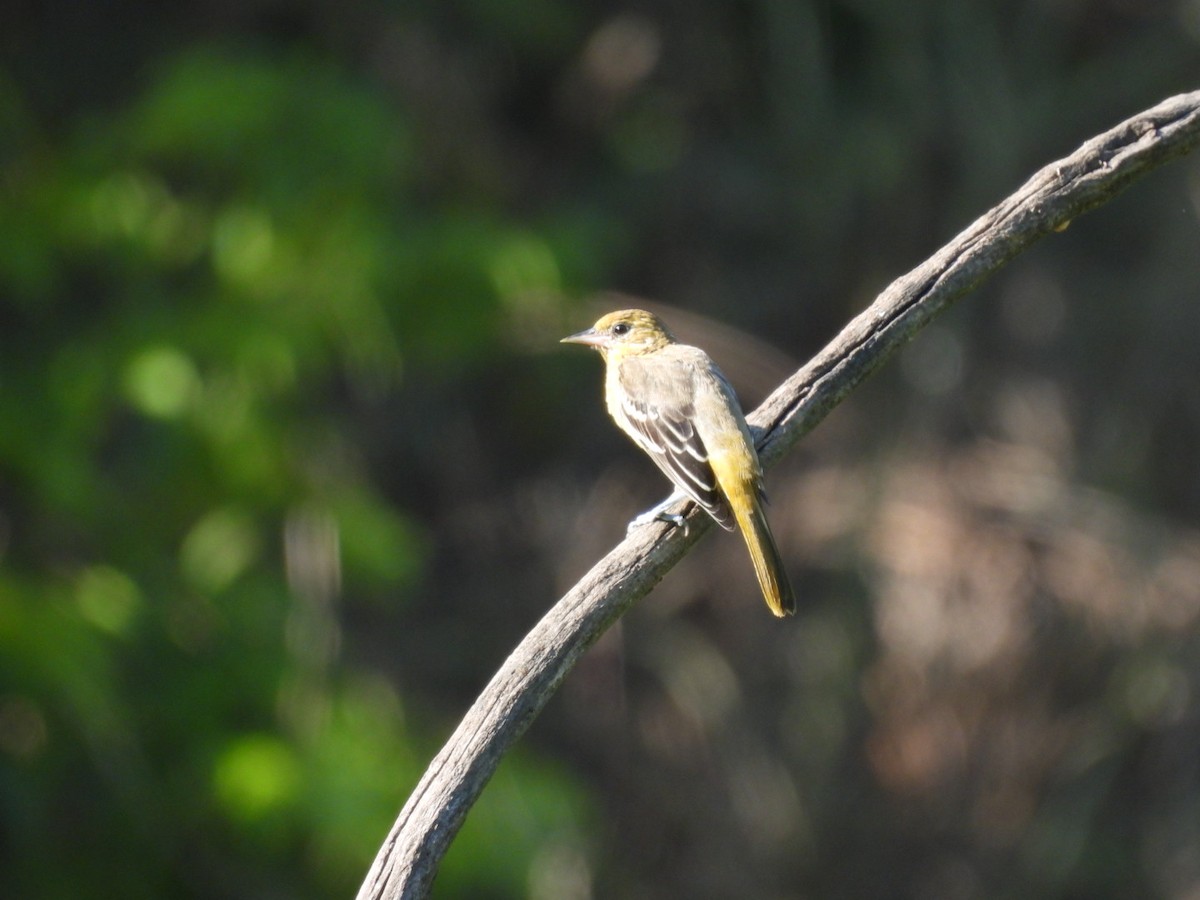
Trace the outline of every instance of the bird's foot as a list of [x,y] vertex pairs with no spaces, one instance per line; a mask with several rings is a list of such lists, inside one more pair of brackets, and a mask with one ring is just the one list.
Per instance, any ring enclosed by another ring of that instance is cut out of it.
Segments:
[[672,525],[673,527],[682,528],[684,537],[688,537],[689,527],[685,517],[680,514],[672,514],[664,511],[659,514],[658,518]]
[[688,525],[684,515],[666,512],[669,508],[684,498],[683,494],[675,492],[660,504],[640,514],[631,521],[626,532],[631,532],[637,528],[658,521],[665,521],[676,527],[683,528],[685,537],[688,533]]

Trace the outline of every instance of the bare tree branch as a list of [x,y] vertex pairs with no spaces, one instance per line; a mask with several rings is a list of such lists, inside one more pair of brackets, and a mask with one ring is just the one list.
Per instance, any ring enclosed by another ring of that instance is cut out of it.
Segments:
[[[748,419],[760,429],[759,444],[764,466],[775,462],[867,376],[919,330],[993,272],[1043,236],[1064,229],[1073,219],[1107,201],[1148,171],[1194,149],[1200,141],[1200,95],[1199,91],[1167,99],[1083,144],[1077,151],[1037,172],[1021,188],[978,219],[923,264],[894,282],[820,353],[782,384]],[[687,533],[664,524],[637,529],[611,551],[547,613],[506,660],[429,767],[399,815],[358,893],[359,900],[391,900],[426,897],[440,862],[468,812],[509,747],[520,737],[582,654],[634,602],[649,591],[701,536],[711,522],[704,514],[693,509]]]

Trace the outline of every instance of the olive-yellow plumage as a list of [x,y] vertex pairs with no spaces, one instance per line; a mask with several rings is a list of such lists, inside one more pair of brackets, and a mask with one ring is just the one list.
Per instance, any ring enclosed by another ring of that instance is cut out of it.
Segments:
[[776,617],[795,612],[795,598],[763,509],[763,473],[752,439],[733,389],[711,359],[701,349],[678,343],[658,317],[646,311],[633,309],[609,313],[589,329],[562,340],[597,348],[606,363],[606,407],[617,425],[636,442],[683,493],[702,507],[726,530],[741,529],[765,600]]

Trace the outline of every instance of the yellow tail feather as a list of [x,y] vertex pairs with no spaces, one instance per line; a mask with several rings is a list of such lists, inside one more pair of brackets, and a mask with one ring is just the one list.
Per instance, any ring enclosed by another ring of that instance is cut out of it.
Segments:
[[773,614],[779,617],[794,614],[796,607],[796,600],[779,551],[775,542],[760,501],[752,495],[743,497],[741,502],[731,502],[734,514],[747,545],[756,575],[767,604]]

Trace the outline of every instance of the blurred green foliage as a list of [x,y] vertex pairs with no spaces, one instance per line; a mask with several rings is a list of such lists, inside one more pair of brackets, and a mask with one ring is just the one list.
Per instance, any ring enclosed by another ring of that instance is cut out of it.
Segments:
[[[711,319],[766,336],[797,358],[1032,170],[1142,107],[1200,82],[1196,4],[1028,0],[614,5],[510,2],[242,4],[14,3],[0,10],[0,896],[345,897],[357,887],[403,800],[470,700],[522,633],[664,486],[635,464],[603,416],[595,360],[547,352],[597,312],[572,299],[597,288],[624,288],[685,308],[706,347],[725,338],[731,376],[771,385],[790,364]],[[805,465],[772,473],[773,515],[805,600],[794,628],[766,621],[737,543],[711,540],[590,654],[469,815],[435,885],[442,897],[913,896],[1192,896],[1200,883],[1193,715],[1200,686],[1190,635],[1200,560],[1189,530],[1200,518],[1194,338],[1199,327],[1196,168],[1180,165],[1037,251],[931,330],[805,444]]]
[[[103,113],[82,108],[58,136],[43,134],[18,85],[7,81],[0,242],[3,348],[0,358],[0,457],[4,566],[0,579],[0,828],[5,896],[344,896],[361,879],[402,798],[437,742],[432,723],[413,719],[392,685],[335,664],[340,636],[331,587],[304,560],[330,553],[340,591],[401,605],[419,581],[430,550],[422,526],[383,497],[347,441],[346,395],[382,396],[400,385],[409,358],[456,368],[489,351],[510,296],[561,289],[565,274],[546,240],[481,208],[430,209],[420,200],[412,123],[371,84],[306,53],[200,44],[154,59],[145,86]],[[445,881],[464,894],[521,893],[531,857],[546,835],[569,830],[586,805],[568,775],[550,773],[519,754],[462,839],[465,852],[446,866]],[[285,547],[280,535],[309,521],[328,524],[336,538]]]

